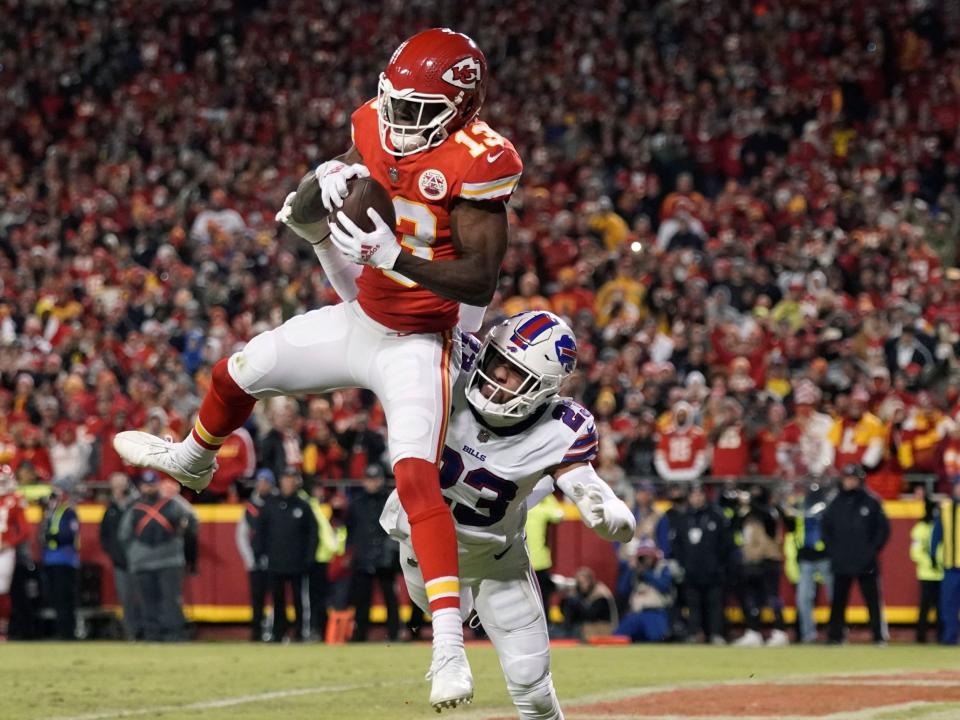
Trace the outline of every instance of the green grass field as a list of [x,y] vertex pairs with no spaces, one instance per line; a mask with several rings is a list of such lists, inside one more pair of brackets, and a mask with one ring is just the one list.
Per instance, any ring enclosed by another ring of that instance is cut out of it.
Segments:
[[[430,657],[427,644],[326,647],[322,645],[271,646],[234,643],[200,643],[180,645],[139,645],[112,643],[64,644],[10,644],[0,645],[0,719],[9,720],[68,718],[91,720],[131,717],[237,720],[244,718],[324,719],[329,718],[402,720],[435,716],[426,703],[428,687],[422,678]],[[854,645],[840,648],[802,647],[779,649],[744,649],[691,646],[570,647],[554,649],[554,674],[558,692],[569,716],[578,717],[576,705],[638,694],[651,687],[732,681],[757,682],[808,675],[960,670],[960,653],[955,649],[906,645],[881,648]],[[468,650],[474,669],[478,697],[468,710],[445,713],[443,717],[473,719],[513,716],[493,649],[479,645]],[[953,705],[954,715],[940,706],[864,717],[960,717],[960,705]]]

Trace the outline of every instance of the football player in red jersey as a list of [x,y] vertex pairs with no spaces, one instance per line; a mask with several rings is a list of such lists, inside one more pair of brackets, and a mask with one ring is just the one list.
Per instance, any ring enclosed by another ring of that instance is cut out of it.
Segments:
[[1,465],[0,470],[0,641],[6,639],[11,608],[10,593],[16,560],[16,546],[28,538],[29,528],[26,517],[24,500],[16,491],[17,486],[13,470],[7,465]]
[[338,387],[365,387],[375,392],[383,406],[389,431],[389,448],[400,499],[412,525],[411,538],[424,578],[434,626],[431,703],[437,710],[471,700],[473,681],[463,648],[457,549],[452,519],[440,492],[438,466],[449,413],[453,369],[459,366],[452,330],[458,322],[466,329],[476,329],[495,290],[508,235],[506,203],[519,182],[522,165],[513,145],[477,118],[486,90],[487,66],[483,54],[467,36],[444,29],[430,29],[410,38],[395,51],[380,79],[378,96],[355,111],[352,118],[353,145],[346,153],[319,166],[315,172],[325,207],[333,212],[342,205],[350,178],[372,176],[391,193],[397,222],[392,229],[373,211],[374,231],[365,233],[340,213],[323,222],[303,226],[292,221],[290,196],[276,218],[312,244],[334,287],[347,302],[311,311],[251,340],[243,350],[217,363],[193,430],[182,443],[170,443],[144,433],[124,432],[113,441],[118,452],[131,464],[162,470],[194,490],[206,487],[213,472],[215,453],[228,435],[245,421],[257,400],[284,394],[314,394]]

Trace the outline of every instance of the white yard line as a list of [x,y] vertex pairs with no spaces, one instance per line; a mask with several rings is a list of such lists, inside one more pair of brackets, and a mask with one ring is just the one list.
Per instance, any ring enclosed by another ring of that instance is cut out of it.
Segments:
[[[565,712],[565,720],[609,720],[771,720],[771,716],[756,716],[734,715],[725,716],[713,715],[705,716],[695,715],[673,715],[639,716],[632,714],[609,715],[583,714],[575,712]],[[778,715],[775,720],[828,720],[824,718],[807,716],[786,716]],[[829,720],[834,720],[832,716]]]
[[[642,720],[650,716],[603,714],[584,710],[581,706],[609,702],[615,702],[647,695],[734,685],[761,685],[772,684],[795,685],[810,683],[815,684],[840,684],[844,678],[865,685],[906,685],[927,686],[956,685],[957,682],[902,679],[896,680],[898,675],[924,671],[902,669],[870,670],[848,673],[794,674],[778,677],[729,679],[716,681],[703,681],[635,687],[568,698],[560,697],[566,720]],[[957,720],[957,710],[939,712],[932,708],[941,702],[918,701],[820,716],[747,716],[657,715],[655,720],[893,720],[902,712],[931,705],[931,715],[917,720]],[[457,720],[486,720],[512,717],[513,707],[498,711],[478,710],[457,714]],[[890,681],[875,676],[867,681],[859,680],[863,675],[874,676],[890,675]]]
[[273,691],[248,695],[230,697],[179,705],[165,705],[142,707],[131,709],[116,709],[70,716],[59,716],[48,720],[106,720],[174,712],[180,713],[224,708],[285,698],[347,692],[358,690],[370,690],[383,687],[403,685],[408,683],[398,682],[396,683],[373,683],[329,686]]
[[[859,687],[909,686],[916,687],[956,687],[959,681],[923,679],[915,679],[907,678],[900,680],[892,677],[887,680],[872,678],[857,681]],[[815,681],[820,685],[833,686],[831,685],[844,686],[849,684],[849,680],[825,678]],[[796,684],[791,682],[786,684]]]

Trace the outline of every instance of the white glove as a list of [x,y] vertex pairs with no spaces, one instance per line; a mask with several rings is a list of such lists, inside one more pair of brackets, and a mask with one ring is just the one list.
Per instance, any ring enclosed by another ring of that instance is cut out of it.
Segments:
[[282,207],[275,216],[275,221],[283,224],[290,228],[293,232],[315,246],[325,242],[330,233],[328,224],[325,219],[314,223],[304,224],[296,223],[292,218],[292,207],[296,192],[291,192],[286,198]]
[[387,225],[374,208],[368,208],[367,214],[374,224],[374,231],[366,232],[361,229],[341,211],[336,213],[336,220],[329,220],[332,241],[344,256],[356,263],[368,265],[384,270],[391,270],[402,250],[400,245],[397,241],[394,229]]
[[[624,503],[614,496],[608,497],[595,488],[590,488],[586,493],[585,500],[588,510],[583,519],[584,523],[604,539],[627,542],[633,538],[635,530],[635,519]],[[580,492],[584,493],[581,485]]]
[[324,207],[330,212],[343,206],[343,199],[348,195],[347,181],[353,178],[364,177],[369,177],[370,173],[366,166],[358,163],[347,165],[337,160],[329,160],[317,167],[314,173],[321,189],[321,201]]

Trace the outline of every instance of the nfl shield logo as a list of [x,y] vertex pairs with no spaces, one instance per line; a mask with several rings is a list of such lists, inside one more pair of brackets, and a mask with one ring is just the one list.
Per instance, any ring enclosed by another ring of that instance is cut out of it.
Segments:
[[477,438],[478,442],[483,443],[489,440],[490,436],[489,432],[485,429],[481,429],[478,433]]
[[396,184],[399,180],[399,170],[395,167],[388,167],[388,173],[389,177],[392,183]]

